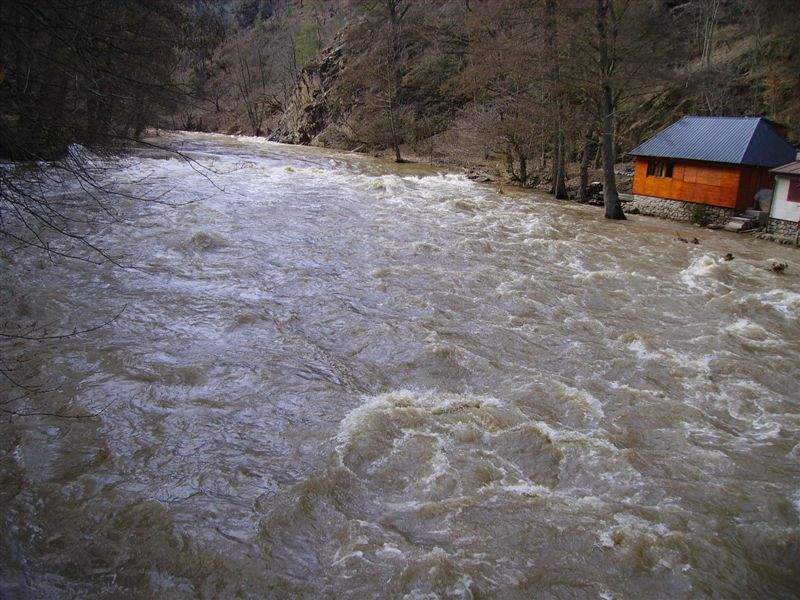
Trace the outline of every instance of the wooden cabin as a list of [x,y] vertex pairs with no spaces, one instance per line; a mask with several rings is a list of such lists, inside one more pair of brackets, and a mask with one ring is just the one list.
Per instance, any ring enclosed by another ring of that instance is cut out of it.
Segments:
[[795,157],[795,150],[782,135],[780,127],[764,118],[752,117],[713,117],[687,116],[661,131],[629,153],[635,158],[633,190],[635,195],[706,205],[739,211],[753,208],[756,195],[760,190],[772,188],[771,169],[792,161]]

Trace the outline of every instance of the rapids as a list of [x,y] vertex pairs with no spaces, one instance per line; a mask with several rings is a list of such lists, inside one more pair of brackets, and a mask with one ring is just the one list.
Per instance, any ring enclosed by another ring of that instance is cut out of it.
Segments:
[[[3,415],[0,427],[0,597],[533,598],[792,597],[800,591],[800,252],[747,237],[635,216],[625,223],[605,221],[597,208],[566,204],[532,193],[506,195],[457,175],[415,165],[390,165],[365,157],[207,134],[174,134],[154,141],[178,148],[195,162],[150,148],[107,167],[102,175],[119,190],[120,223],[98,218],[91,238],[132,268],[3,254],[2,320],[53,322],[52,330],[83,329],[125,310],[115,322],[94,332],[51,342],[4,341],[0,351],[18,376],[52,391],[12,404],[16,412],[53,412],[86,418]],[[6,400],[18,392],[5,381],[0,390]],[[769,269],[774,260],[788,263],[784,274]],[[53,195],[82,193],[68,184]],[[166,203],[136,201],[135,196],[157,197]]]

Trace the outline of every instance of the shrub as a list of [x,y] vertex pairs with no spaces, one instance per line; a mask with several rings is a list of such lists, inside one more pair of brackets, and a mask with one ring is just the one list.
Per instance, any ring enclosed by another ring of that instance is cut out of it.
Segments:
[[705,226],[709,224],[711,220],[707,210],[707,206],[701,204],[697,204],[692,208],[691,217],[690,216],[691,222],[697,224],[701,226]]

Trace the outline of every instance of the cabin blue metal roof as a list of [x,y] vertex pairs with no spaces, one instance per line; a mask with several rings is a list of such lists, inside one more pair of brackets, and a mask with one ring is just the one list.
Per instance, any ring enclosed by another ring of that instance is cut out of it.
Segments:
[[682,159],[757,166],[773,168],[795,160],[796,151],[770,124],[768,120],[760,117],[720,117],[686,116],[664,129],[629,153],[631,155]]

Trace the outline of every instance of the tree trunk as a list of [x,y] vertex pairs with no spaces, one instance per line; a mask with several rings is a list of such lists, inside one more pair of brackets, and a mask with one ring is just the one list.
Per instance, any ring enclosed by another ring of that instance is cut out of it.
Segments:
[[544,171],[546,167],[547,163],[547,150],[546,137],[542,136],[541,148],[540,161],[540,171]]
[[566,199],[567,195],[565,179],[565,143],[563,130],[559,130],[557,138],[556,161],[556,169],[555,178],[553,184],[553,193],[557,199]]
[[140,140],[142,136],[145,125],[142,113],[137,111],[134,123],[133,130],[133,138],[136,140]]
[[390,127],[391,143],[395,153],[395,162],[400,163],[404,162],[401,156],[397,135],[395,122],[394,111],[391,105],[388,108],[388,115]]
[[601,146],[602,150],[605,217],[609,219],[620,220],[625,220],[615,182],[614,163],[615,159],[613,146],[614,116],[615,109],[613,95],[611,77],[613,73],[614,66],[609,54],[607,22],[609,8],[608,3],[614,0],[597,0],[597,27],[599,47],[599,60],[601,72],[601,104],[602,124],[603,128]]
[[399,34],[400,22],[405,11],[400,14],[397,0],[386,0],[386,5],[389,17],[390,33],[387,43],[388,47],[389,74],[388,115],[390,124],[391,144],[395,153],[395,162],[399,163],[404,162],[401,156],[399,144],[395,110],[399,102],[400,90],[402,82],[399,63],[400,59]]
[[558,199],[567,199],[565,179],[565,138],[563,124],[563,98],[560,74],[560,61],[557,12],[558,12],[557,0],[547,0],[545,4],[547,36],[547,43],[550,53],[550,76],[555,112],[556,129],[554,143],[554,159],[553,180],[550,192]]
[[580,168],[578,195],[577,201],[585,204],[588,200],[588,172],[592,154],[595,149],[594,139],[593,141],[591,134],[587,134],[584,143]]
[[701,57],[702,64],[706,70],[710,70],[712,65],[712,57],[714,49],[716,29],[721,0],[706,0],[702,3],[703,21],[702,33],[703,39]]
[[506,164],[506,168],[509,175],[512,180],[516,178],[514,169],[513,156],[510,150],[504,153]]
[[396,132],[393,124],[392,130],[393,128],[392,137],[392,145],[394,150],[395,156],[395,163],[402,163],[406,162],[401,155],[400,148]]
[[528,177],[527,170],[527,159],[525,155],[521,154],[519,156],[519,178],[520,184],[524,186],[526,182]]

